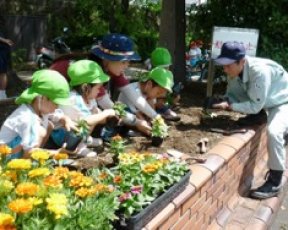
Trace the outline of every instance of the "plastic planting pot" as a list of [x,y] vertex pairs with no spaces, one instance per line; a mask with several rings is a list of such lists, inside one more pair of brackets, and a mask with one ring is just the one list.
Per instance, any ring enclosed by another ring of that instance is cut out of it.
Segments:
[[164,140],[164,138],[152,136],[152,141],[151,142],[152,146],[159,147],[161,146]]
[[74,151],[77,147],[80,142],[81,142],[82,138],[82,137],[77,135],[73,132],[67,132],[65,136],[65,141],[67,145],[66,144],[66,149],[70,151]]

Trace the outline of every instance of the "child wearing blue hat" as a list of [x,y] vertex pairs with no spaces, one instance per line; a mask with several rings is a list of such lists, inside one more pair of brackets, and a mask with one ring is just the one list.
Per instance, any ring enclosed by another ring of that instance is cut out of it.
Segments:
[[[29,157],[30,152],[35,148],[44,146],[47,141],[53,126],[47,119],[49,114],[54,113],[58,105],[65,105],[69,104],[69,85],[63,76],[56,71],[48,70],[39,70],[33,74],[31,87],[26,90],[16,99],[16,103],[21,105],[5,120],[0,131],[0,145],[8,145],[12,150],[12,154],[6,159],[11,159],[25,157]],[[66,120],[61,121],[65,124]],[[62,117],[61,119],[66,117]]]
[[[125,77],[124,72],[129,65],[129,61],[137,61],[141,60],[140,56],[133,50],[133,43],[131,39],[125,35],[119,34],[109,34],[103,37],[102,43],[91,51],[91,55],[90,59],[95,61],[101,64],[104,70],[110,77],[110,90],[117,89],[131,99],[138,109],[139,108],[147,117],[153,118],[157,116],[157,114],[153,108],[149,104],[142,95],[136,92],[129,84],[129,80]],[[133,118],[132,121],[128,119],[124,119],[124,123],[131,125],[136,125],[137,128],[144,133],[150,135],[151,127],[146,121]],[[106,90],[102,88],[97,100],[99,105],[103,108],[112,108],[113,104]]]

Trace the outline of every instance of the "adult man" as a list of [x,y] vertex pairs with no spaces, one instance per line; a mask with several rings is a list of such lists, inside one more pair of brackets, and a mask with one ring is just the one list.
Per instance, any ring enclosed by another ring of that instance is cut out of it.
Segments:
[[253,57],[245,56],[245,49],[242,43],[234,42],[225,42],[222,47],[220,55],[215,60],[216,64],[223,66],[223,70],[228,76],[228,84],[226,94],[228,101],[212,105],[215,108],[235,111],[248,114],[257,114],[261,109],[265,109],[268,115],[267,120],[268,150],[269,155],[268,166],[268,176],[264,184],[251,193],[251,197],[262,199],[268,198],[276,195],[280,192],[282,175],[285,168],[285,164],[286,152],[284,146],[284,134],[288,132],[288,121],[287,117],[288,111],[288,73],[284,70],[282,66],[271,60]]

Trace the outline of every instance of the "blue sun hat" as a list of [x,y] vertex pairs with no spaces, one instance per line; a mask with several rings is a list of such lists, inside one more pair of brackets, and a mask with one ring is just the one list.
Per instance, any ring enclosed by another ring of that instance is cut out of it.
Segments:
[[125,35],[121,34],[112,33],[104,36],[102,41],[100,45],[92,49],[91,52],[94,55],[102,59],[113,61],[140,61],[141,57],[133,50],[133,43],[132,39]]

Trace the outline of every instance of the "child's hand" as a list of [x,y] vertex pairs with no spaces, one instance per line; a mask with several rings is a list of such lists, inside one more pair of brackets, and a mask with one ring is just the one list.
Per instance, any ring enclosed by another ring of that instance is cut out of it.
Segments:
[[73,130],[77,132],[79,132],[79,130],[76,123],[67,116],[64,116],[59,120],[62,125],[64,126],[67,131]]
[[104,115],[105,113],[107,117],[111,117],[116,116],[116,111],[113,109],[106,109],[103,111]]
[[149,136],[151,135],[151,131],[152,129],[148,122],[146,120],[142,120],[138,119],[136,121],[136,128],[141,132]]

